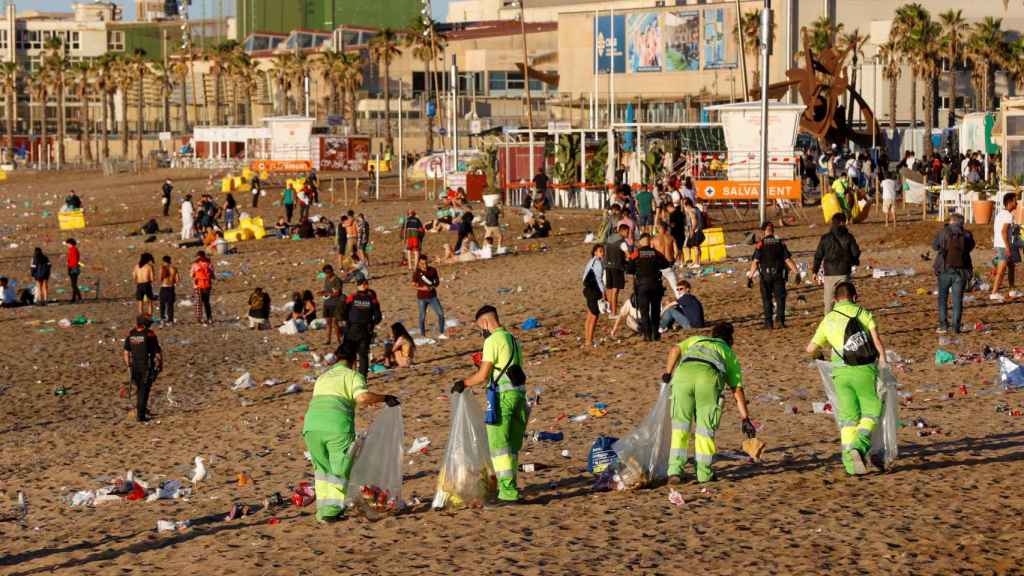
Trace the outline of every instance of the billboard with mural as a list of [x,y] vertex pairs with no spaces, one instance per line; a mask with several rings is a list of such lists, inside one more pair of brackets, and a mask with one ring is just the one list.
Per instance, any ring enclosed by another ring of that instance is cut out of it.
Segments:
[[695,71],[700,69],[700,16],[698,11],[686,11],[664,13],[665,69],[668,71]]
[[597,70],[600,74],[625,73],[625,53],[626,19],[624,15],[609,16],[597,16],[597,30],[594,47],[597,59]]
[[661,17],[660,13],[636,13],[628,15],[626,25],[628,73],[645,72],[658,72],[662,71],[664,59],[664,44],[662,38]]
[[704,32],[703,45],[704,69],[710,69],[728,68],[736,65],[736,44],[731,39],[735,18],[733,13],[723,8],[705,9],[703,26]]

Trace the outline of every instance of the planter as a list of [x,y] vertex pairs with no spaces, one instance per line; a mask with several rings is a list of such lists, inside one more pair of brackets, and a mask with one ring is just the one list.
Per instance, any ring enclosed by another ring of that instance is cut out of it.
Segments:
[[991,223],[995,202],[990,200],[977,200],[972,202],[972,208],[975,224],[987,224]]

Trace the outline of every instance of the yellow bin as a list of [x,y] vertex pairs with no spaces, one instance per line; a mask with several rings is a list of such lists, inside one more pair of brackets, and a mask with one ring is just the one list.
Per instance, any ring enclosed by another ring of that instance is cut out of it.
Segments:
[[80,229],[86,227],[84,212],[81,210],[77,210],[73,211],[64,211],[58,212],[59,230],[67,230]]

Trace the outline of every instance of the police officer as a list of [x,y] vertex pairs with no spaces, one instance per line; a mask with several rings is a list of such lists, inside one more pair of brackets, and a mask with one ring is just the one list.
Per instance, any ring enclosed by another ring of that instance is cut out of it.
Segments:
[[145,315],[138,315],[135,326],[124,340],[123,357],[125,365],[129,370],[132,385],[137,388],[137,421],[142,422],[148,421],[148,400],[151,386],[163,366],[162,351],[155,333],[150,329],[151,319]]
[[645,341],[660,340],[660,335],[658,329],[661,301],[664,294],[661,271],[672,264],[651,245],[650,235],[645,233],[640,238],[637,249],[626,264],[627,270],[634,275],[634,289],[637,307],[640,312],[640,331]]
[[[801,282],[801,276],[791,256],[790,252],[782,240],[774,236],[774,225],[770,222],[765,222],[762,226],[762,239],[756,246],[748,276],[748,286],[752,283],[752,279],[756,272],[760,277],[760,288],[763,306],[765,329],[785,328],[786,283],[788,272],[792,271],[796,282]],[[773,309],[775,321],[773,325]]]
[[369,288],[369,281],[364,277],[359,280],[356,291],[345,299],[345,314],[346,324],[343,340],[338,350],[342,350],[346,345],[354,346],[358,357],[358,370],[364,377],[368,374],[369,362],[369,350],[374,334],[375,327],[382,319],[379,301],[375,292]]

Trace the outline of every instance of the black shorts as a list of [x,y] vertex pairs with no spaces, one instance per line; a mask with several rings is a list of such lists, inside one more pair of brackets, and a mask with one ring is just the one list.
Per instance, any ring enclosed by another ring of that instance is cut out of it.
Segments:
[[624,289],[625,285],[625,273],[623,270],[611,269],[606,269],[605,274],[605,285],[606,289]]
[[152,289],[152,284],[148,282],[146,283],[138,283],[136,286],[136,290],[135,299],[140,302],[146,300],[153,301],[155,298]]
[[598,291],[590,289],[584,289],[583,294],[585,298],[588,311],[595,316],[600,316],[600,310],[599,303],[601,299],[601,295]]
[[336,309],[338,303],[338,299],[326,299],[323,304],[323,308],[324,318],[330,319],[334,317]]

